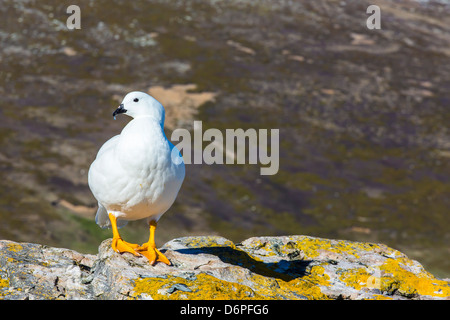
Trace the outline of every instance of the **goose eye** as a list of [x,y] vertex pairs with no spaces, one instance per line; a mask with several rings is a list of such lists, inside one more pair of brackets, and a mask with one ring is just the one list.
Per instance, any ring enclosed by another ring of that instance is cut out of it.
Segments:
[[132,101],[137,102],[140,100],[137,98],[136,98]]

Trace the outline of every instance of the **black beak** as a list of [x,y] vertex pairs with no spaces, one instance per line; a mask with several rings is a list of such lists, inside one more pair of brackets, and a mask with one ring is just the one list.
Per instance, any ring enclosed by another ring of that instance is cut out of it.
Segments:
[[113,115],[114,119],[116,115],[119,114],[126,113],[127,111],[124,107],[123,103],[122,105],[121,103],[120,105],[113,113]]

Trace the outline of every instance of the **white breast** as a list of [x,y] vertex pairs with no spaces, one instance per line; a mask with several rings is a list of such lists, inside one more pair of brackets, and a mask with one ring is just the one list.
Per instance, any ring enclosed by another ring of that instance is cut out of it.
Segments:
[[171,157],[173,145],[167,140],[160,125],[149,117],[141,117],[133,120],[125,127],[120,135],[112,138],[100,149],[96,159],[92,164],[89,173],[89,185],[95,197],[108,211],[113,213],[118,217],[125,220],[135,220],[149,217],[157,221],[163,213],[167,211],[174,202],[185,176],[185,170],[183,161],[173,162]]

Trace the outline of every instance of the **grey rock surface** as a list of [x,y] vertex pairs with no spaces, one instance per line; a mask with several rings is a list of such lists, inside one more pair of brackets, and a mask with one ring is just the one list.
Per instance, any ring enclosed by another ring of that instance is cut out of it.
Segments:
[[72,250],[29,243],[20,243],[4,240],[0,241],[0,299],[239,299],[448,299],[450,294],[449,282],[437,279],[423,268],[421,264],[398,251],[381,244],[324,239],[305,236],[253,237],[238,244],[219,236],[203,236],[178,238],[168,242],[161,249],[172,262],[172,267],[161,263],[151,266],[145,257],[135,257],[127,253],[119,254],[111,250],[111,239],[103,241],[99,247],[98,255],[82,254]]

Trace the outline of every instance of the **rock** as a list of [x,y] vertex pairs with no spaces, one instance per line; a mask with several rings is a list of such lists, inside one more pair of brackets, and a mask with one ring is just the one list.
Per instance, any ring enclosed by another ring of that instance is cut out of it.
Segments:
[[305,236],[253,237],[238,244],[219,236],[203,236],[178,238],[168,242],[161,249],[171,261],[173,267],[160,263],[154,266],[149,265],[145,257],[135,257],[126,253],[121,255],[111,250],[111,239],[103,241],[100,246],[98,255],[84,254],[71,250],[30,243],[20,243],[4,240],[0,241],[0,299],[7,299],[448,299],[450,295],[449,281],[437,279],[425,270],[422,265],[396,250],[380,244],[325,239]]

